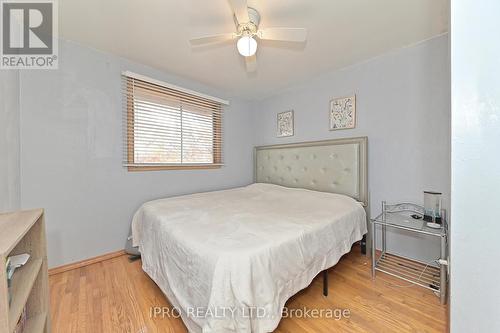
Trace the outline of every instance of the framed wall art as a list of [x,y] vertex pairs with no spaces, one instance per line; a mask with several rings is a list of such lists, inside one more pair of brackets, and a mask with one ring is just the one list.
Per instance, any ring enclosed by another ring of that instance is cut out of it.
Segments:
[[288,111],[282,112],[277,114],[277,137],[284,137],[293,136],[294,134],[294,113],[293,109]]
[[346,129],[350,129],[355,128],[356,122],[356,102],[355,95],[346,97],[336,98],[330,101],[330,130]]

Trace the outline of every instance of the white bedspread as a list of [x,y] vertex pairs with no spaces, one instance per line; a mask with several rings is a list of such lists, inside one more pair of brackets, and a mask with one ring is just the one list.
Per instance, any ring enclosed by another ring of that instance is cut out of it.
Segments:
[[291,296],[307,286],[319,272],[336,264],[342,255],[350,251],[351,246],[367,232],[365,212],[360,204],[347,196],[299,189],[294,189],[268,184],[254,184],[244,187],[228,190],[195,194],[158,200],[145,203],[134,216],[132,227],[134,244],[140,247],[143,268],[164,292],[173,306],[182,311],[182,318],[190,332],[271,332],[278,326],[284,304]]

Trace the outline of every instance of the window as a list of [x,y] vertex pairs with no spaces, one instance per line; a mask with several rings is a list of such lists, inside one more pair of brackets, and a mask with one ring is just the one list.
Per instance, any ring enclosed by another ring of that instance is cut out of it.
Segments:
[[223,164],[222,147],[222,104],[227,104],[227,102],[152,80],[130,73],[123,76],[125,93],[124,130],[125,145],[124,164],[131,171],[194,168],[218,168]]

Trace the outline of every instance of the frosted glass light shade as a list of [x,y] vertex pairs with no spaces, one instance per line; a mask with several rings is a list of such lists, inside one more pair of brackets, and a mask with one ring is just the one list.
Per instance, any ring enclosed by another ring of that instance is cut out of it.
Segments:
[[257,47],[257,41],[253,38],[249,36],[243,36],[238,40],[237,44],[237,48],[239,53],[243,56],[247,57],[252,56],[256,53]]

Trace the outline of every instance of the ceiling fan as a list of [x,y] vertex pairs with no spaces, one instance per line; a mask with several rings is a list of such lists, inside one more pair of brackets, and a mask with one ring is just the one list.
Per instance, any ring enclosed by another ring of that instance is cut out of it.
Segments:
[[237,39],[237,48],[239,53],[245,57],[247,72],[253,72],[257,70],[256,53],[258,45],[257,39],[292,42],[305,42],[307,37],[307,30],[304,28],[273,28],[259,29],[260,15],[256,9],[247,6],[247,0],[229,0],[234,13],[234,18],[236,25],[236,32],[219,34],[194,38],[189,41],[194,46],[223,42],[230,40]]

